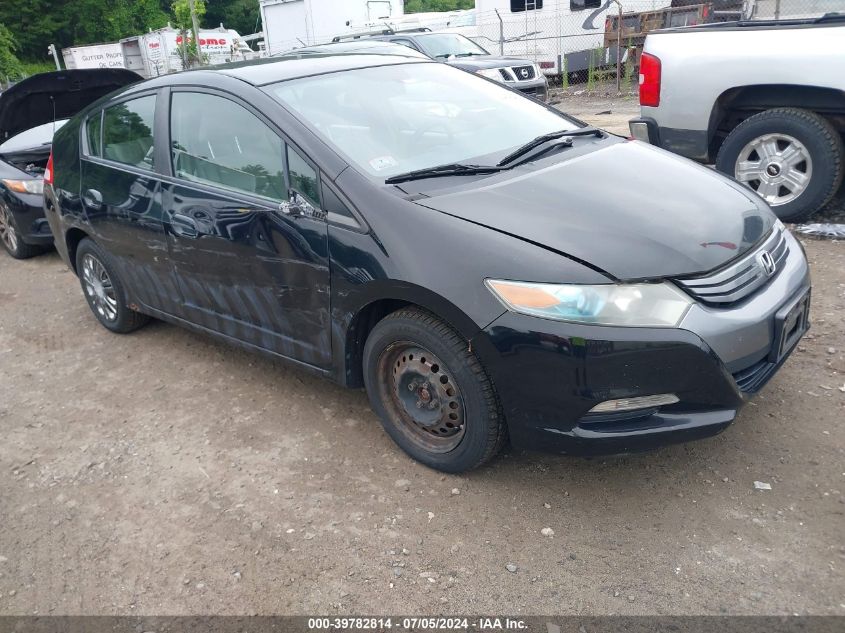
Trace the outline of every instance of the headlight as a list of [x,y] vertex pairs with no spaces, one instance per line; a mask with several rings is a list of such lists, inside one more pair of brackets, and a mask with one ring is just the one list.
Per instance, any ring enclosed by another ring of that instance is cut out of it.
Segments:
[[40,177],[36,179],[17,180],[5,179],[1,180],[9,189],[18,193],[27,193],[39,195],[43,195],[43,181]]
[[488,287],[511,311],[555,320],[611,326],[656,327],[676,327],[694,302],[691,298],[669,283],[637,284],[578,285],[570,284],[549,284],[495,280],[485,280]]
[[475,72],[480,75],[499,82],[503,82],[504,79],[501,73],[498,69],[481,69]]

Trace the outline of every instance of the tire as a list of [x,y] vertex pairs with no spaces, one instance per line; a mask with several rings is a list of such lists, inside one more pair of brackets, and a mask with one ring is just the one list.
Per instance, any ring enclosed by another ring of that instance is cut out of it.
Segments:
[[13,258],[22,260],[30,258],[42,253],[43,249],[39,246],[27,244],[22,240],[13,215],[4,203],[0,201],[0,243],[3,247]]
[[79,243],[76,256],[76,268],[84,295],[94,315],[101,324],[110,331],[123,334],[131,332],[143,326],[149,321],[149,317],[129,309],[123,284],[108,253],[87,237]]
[[794,108],[775,108],[752,116],[733,129],[720,148],[716,162],[717,170],[732,176],[764,197],[780,220],[792,222],[803,221],[825,206],[835,194],[842,182],[845,153],[841,136],[826,119],[810,111]]
[[449,473],[463,472],[480,466],[499,452],[506,439],[506,427],[493,384],[466,341],[451,327],[428,312],[415,308],[404,308],[389,315],[376,324],[365,342],[363,358],[364,380],[371,405],[381,419],[385,431],[412,458],[432,468]]

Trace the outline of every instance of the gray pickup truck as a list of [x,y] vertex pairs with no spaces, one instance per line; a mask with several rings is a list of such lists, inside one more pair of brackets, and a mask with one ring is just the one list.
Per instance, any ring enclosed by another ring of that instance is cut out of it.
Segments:
[[845,14],[829,14],[817,19],[736,22],[671,29],[648,34],[640,64],[640,95],[641,117],[630,122],[631,135],[703,163],[712,163],[761,195],[783,221],[801,221],[827,205],[842,183],[845,160],[842,137],[845,132]]

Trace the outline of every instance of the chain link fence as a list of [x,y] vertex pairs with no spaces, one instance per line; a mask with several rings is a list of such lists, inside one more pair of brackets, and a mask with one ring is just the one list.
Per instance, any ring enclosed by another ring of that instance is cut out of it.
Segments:
[[831,12],[845,12],[845,0],[525,0],[476,0],[476,33],[473,38],[492,53],[533,59],[545,74],[565,87],[572,84],[586,84],[587,89],[619,80],[621,91],[636,89],[639,55],[648,32],[664,28],[740,20],[782,20],[816,18]]

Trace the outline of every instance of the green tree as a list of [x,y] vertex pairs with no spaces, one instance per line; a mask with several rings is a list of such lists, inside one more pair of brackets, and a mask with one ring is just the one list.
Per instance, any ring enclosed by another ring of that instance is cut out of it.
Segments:
[[475,4],[475,0],[405,0],[404,5],[404,11],[407,13],[430,12],[437,12],[470,9],[474,8]]
[[15,53],[17,46],[14,38],[9,30],[0,22],[0,84],[5,83],[12,79],[20,77],[23,73],[23,68]]
[[206,0],[206,24],[211,27],[216,27],[221,23],[227,28],[233,29],[243,36],[259,31],[261,27],[259,13],[259,3],[255,0]]
[[[178,29],[190,31],[192,28],[192,23],[189,0],[175,0],[171,6],[175,19],[175,24]],[[202,26],[202,20],[205,15],[206,11],[205,3],[201,0],[194,0],[194,10],[197,17],[198,25]]]

